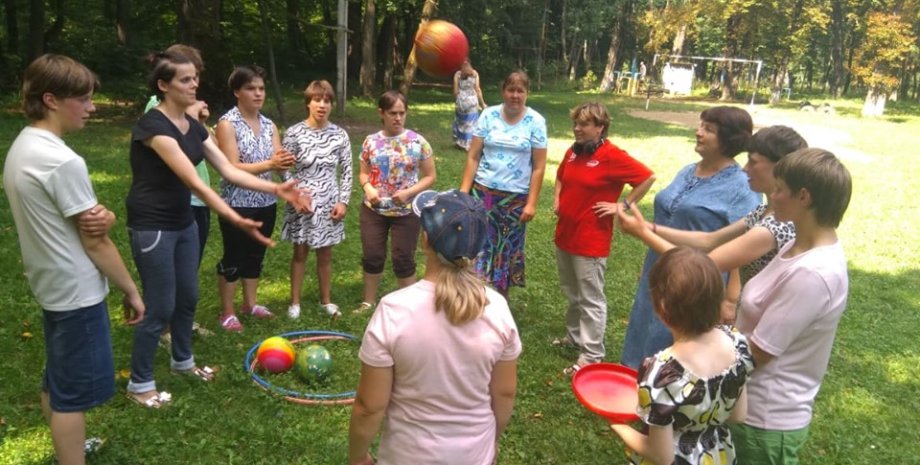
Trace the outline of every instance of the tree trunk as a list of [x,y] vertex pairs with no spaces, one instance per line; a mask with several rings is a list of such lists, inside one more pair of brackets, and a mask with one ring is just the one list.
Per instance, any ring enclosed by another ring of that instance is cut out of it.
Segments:
[[131,37],[130,32],[131,31],[130,22],[131,0],[115,0],[115,20],[117,40],[122,46],[128,46]]
[[286,28],[287,44],[288,50],[292,51],[294,56],[299,59],[304,57],[305,44],[302,30],[300,26],[301,22],[300,7],[300,0],[286,0]]
[[362,58],[359,74],[359,82],[364,96],[370,98],[373,96],[374,90],[376,66],[376,22],[377,24],[375,0],[366,0],[365,8],[362,26]]
[[383,68],[384,72],[383,77],[383,85],[384,89],[392,89],[395,70],[399,57],[398,43],[396,35],[396,16],[387,14],[384,20],[381,29],[379,43],[383,45],[378,56],[382,56],[384,61]]
[[831,68],[828,81],[829,91],[835,98],[840,98],[844,92],[844,87],[843,85],[845,72],[844,55],[844,49],[846,25],[846,16],[844,0],[833,0],[831,5],[830,44],[830,52]]
[[671,51],[672,55],[683,55],[684,51],[684,46],[686,41],[687,33],[687,25],[681,25],[676,32],[675,37],[672,44]]
[[602,78],[599,87],[601,92],[610,92],[616,83],[616,77],[614,73],[616,69],[617,59],[617,55],[622,37],[623,26],[628,19],[629,11],[629,0],[625,0],[621,5],[616,14],[611,30],[611,41],[608,49],[607,60]]
[[867,94],[862,110],[862,116],[867,117],[879,117],[884,114],[885,106],[887,101],[888,95],[875,89],[870,89]]
[[16,0],[4,0],[3,3],[5,10],[5,14],[7,33],[7,50],[11,56],[19,54],[19,40],[18,19],[17,4]]
[[541,23],[541,28],[538,47],[536,78],[536,90],[541,90],[543,81],[543,68],[545,57],[546,47],[547,16],[549,12],[550,3],[549,0],[544,0],[544,4]]
[[28,58],[27,62],[30,63],[36,58],[42,55],[44,52],[45,5],[44,0],[29,0],[29,30],[28,53]]
[[[726,27],[726,40],[722,55],[726,58],[735,58],[738,52],[738,36],[741,23],[741,17],[738,13],[728,19]],[[735,97],[736,86],[735,77],[736,75],[734,63],[728,60],[723,68],[724,72],[722,76],[722,90],[720,100],[725,101],[733,100]]]
[[260,12],[260,16],[263,36],[265,41],[269,67],[269,75],[273,91],[275,95],[276,108],[278,113],[278,121],[285,121],[283,106],[282,102],[283,98],[280,85],[277,76],[275,55],[274,51],[272,38],[267,9],[264,0],[258,0],[258,7]]
[[570,53],[571,61],[569,65],[568,72],[568,81],[574,81],[577,77],[577,70],[581,55],[578,52],[578,45],[577,36],[574,36],[572,42],[572,49]]
[[788,55],[782,58],[778,64],[773,76],[769,104],[774,105],[780,103],[782,96],[782,91],[785,86],[786,77],[788,70]]
[[54,14],[54,19],[52,23],[44,33],[44,48],[47,49],[49,44],[54,43],[59,38],[62,31],[63,31],[65,20],[65,14],[63,0],[54,0],[52,3]]
[[[407,96],[413,82],[417,69],[417,63],[415,55],[415,46],[413,41],[412,47],[407,59],[402,82],[400,88],[401,93]],[[416,33],[424,27],[432,16],[436,13],[437,7],[437,0],[425,0],[423,6],[418,28]]]
[[222,12],[222,0],[180,0],[179,15],[181,19],[179,23],[182,28],[179,32],[180,41],[198,48],[202,55],[206,60],[207,71],[200,77],[200,86],[198,90],[198,98],[207,102],[212,113],[221,114],[232,106],[231,96],[225,91],[226,79],[232,69],[232,65],[226,52],[221,26]]

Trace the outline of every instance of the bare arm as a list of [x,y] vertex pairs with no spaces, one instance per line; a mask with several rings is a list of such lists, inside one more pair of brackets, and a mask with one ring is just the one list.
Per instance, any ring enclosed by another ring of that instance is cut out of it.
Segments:
[[455,72],[453,78],[453,95],[455,98],[458,96],[459,90],[459,86],[460,72]]
[[477,136],[473,136],[467,154],[467,159],[461,183],[459,190],[466,193],[470,192],[475,179],[475,175],[481,159],[483,147],[483,139]]
[[775,248],[777,244],[773,235],[766,227],[756,226],[737,237],[715,248],[709,254],[721,271],[725,271],[737,268],[752,262]]
[[436,173],[434,157],[432,156],[419,162],[419,167],[421,176],[416,184],[410,187],[394,193],[393,199],[401,204],[405,204],[419,193],[430,188],[434,183],[436,179]]
[[560,195],[562,188],[563,184],[561,180],[557,178],[554,188],[553,212],[557,216],[559,213],[559,209]]
[[358,180],[364,194],[368,202],[372,205],[376,205],[380,200],[379,192],[372,184],[370,181],[370,168],[363,158],[359,161],[359,171]]
[[484,99],[482,91],[480,85],[480,80],[478,72],[474,70],[474,74],[475,78],[474,85],[477,96],[478,97],[480,106],[484,109],[487,105]]
[[380,368],[362,364],[362,368],[349,426],[349,440],[348,465],[355,465],[368,463],[370,445],[380,428],[385,412],[390,400],[393,380],[393,367]]
[[733,223],[718,230],[710,232],[681,230],[664,226],[656,226],[656,233],[664,239],[672,243],[679,245],[685,245],[707,251],[710,251],[727,242],[744,234],[748,230],[743,219]]
[[621,424],[612,424],[611,429],[618,434],[626,446],[645,458],[659,465],[664,465],[671,464],[674,460],[674,450],[673,425],[661,426],[649,425],[649,435],[642,434],[630,426]]
[[651,175],[650,177],[638,185],[632,187],[631,191],[625,200],[631,205],[636,204],[642,200],[656,180],[657,179],[655,175]]
[[753,341],[748,338],[749,345],[755,364],[755,369],[762,367],[771,361],[776,357],[766,352],[758,346]]
[[741,289],[741,281],[738,269],[734,269],[730,271],[728,282],[726,283],[724,296],[720,310],[720,319],[723,324],[734,324],[736,317],[736,311]]
[[[222,198],[218,195],[198,177],[195,168],[179,146],[177,141],[171,137],[158,135],[153,137],[146,142],[189,189],[210,208],[260,242],[268,246],[273,246],[274,242],[270,239],[263,236],[259,230],[261,223],[243,217],[225,203]],[[254,177],[232,167],[212,142],[208,139],[213,151],[210,156],[217,160],[224,167],[229,167],[237,172],[268,185],[274,186],[274,184]],[[205,151],[207,157],[208,149],[206,144]]]
[[[260,178],[238,168],[231,164],[227,157],[221,151],[210,137],[204,141],[204,153],[207,160],[224,179],[231,183],[247,189],[271,193],[291,204],[299,211],[305,211],[310,210],[312,206],[311,198],[302,194],[295,186],[297,181],[291,180],[281,184],[277,184]],[[209,187],[209,191],[214,192]],[[204,201],[203,197],[198,197]],[[175,145],[178,150],[178,144]]]
[[517,360],[500,361],[493,367],[492,376],[489,387],[490,391],[492,409],[496,420],[496,444],[510,421],[516,394],[517,380]]
[[[125,308],[125,323],[129,325],[137,324],[144,318],[145,306],[136,286],[121,257],[115,245],[106,234],[98,235],[91,235],[80,230],[80,238],[83,248],[90,259],[99,270],[120,290],[125,294],[123,301]],[[91,214],[91,209],[78,214],[73,220],[79,222],[79,216]]]
[[547,148],[534,148],[532,151],[532,172],[530,182],[527,202],[522,212],[520,220],[525,223],[534,218],[545,171],[547,154]]
[[[271,158],[259,162],[251,163],[245,163],[241,162],[241,156],[236,138],[236,134],[232,125],[229,121],[223,120],[217,123],[216,138],[217,146],[233,166],[253,175],[258,175],[273,170],[279,170],[288,168],[293,162],[293,155],[286,151],[280,148],[280,142],[274,147],[274,151]],[[273,133],[276,137],[277,132]]]
[[657,253],[661,254],[675,247],[675,245],[667,241],[655,233],[647,226],[651,224],[645,221],[638,207],[633,205],[629,210],[633,215],[629,215],[624,209],[617,209],[615,204],[611,207],[603,202],[599,202],[595,207],[595,211],[599,211],[612,208],[619,218],[620,230],[641,240],[649,247]]
[[96,206],[78,215],[77,220],[78,228],[80,232],[92,236],[97,236],[106,235],[116,221],[116,217],[114,213],[101,204],[97,204]]
[[746,389],[743,388],[727,421],[731,423],[742,423],[746,419],[748,407]]

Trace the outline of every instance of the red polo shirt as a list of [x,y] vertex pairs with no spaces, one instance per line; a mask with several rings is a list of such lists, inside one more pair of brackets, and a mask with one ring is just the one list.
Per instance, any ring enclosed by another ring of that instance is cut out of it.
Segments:
[[619,148],[605,139],[602,145],[592,154],[575,155],[570,148],[567,152],[557,171],[557,182],[563,183],[559,196],[559,211],[555,237],[555,242],[558,247],[569,254],[591,257],[605,257],[609,255],[613,231],[613,216],[599,218],[591,208],[599,201],[618,202],[625,184],[635,187],[645,181],[653,174],[651,170]]

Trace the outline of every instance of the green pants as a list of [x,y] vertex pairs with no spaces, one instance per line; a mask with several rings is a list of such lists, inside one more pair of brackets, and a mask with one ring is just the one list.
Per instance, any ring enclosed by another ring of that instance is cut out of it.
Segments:
[[737,463],[745,465],[795,465],[799,463],[798,454],[808,435],[808,427],[797,430],[787,431],[766,430],[747,425],[730,425],[731,432],[736,451]]

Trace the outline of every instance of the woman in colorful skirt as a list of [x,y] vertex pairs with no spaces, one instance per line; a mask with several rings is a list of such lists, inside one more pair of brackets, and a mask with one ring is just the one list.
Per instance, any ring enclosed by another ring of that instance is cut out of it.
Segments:
[[511,286],[524,287],[524,252],[526,225],[534,216],[545,169],[547,150],[547,132],[545,120],[538,112],[526,106],[529,83],[527,75],[522,71],[515,71],[508,75],[502,85],[503,104],[485,109],[477,123],[469,150],[460,190],[469,193],[484,203],[488,217],[488,237],[476,264],[477,273],[506,297]]

